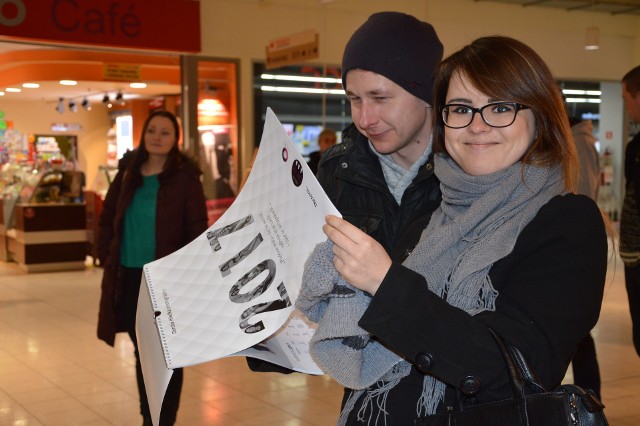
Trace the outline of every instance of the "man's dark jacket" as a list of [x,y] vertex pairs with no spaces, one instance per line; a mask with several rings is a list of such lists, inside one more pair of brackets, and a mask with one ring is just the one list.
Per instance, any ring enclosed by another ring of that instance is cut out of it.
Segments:
[[367,138],[352,124],[343,131],[341,144],[335,145],[323,153],[317,174],[317,178],[330,199],[346,220],[355,225],[381,243],[394,261],[402,261],[414,247],[427,224],[433,211],[439,206],[441,199],[439,183],[433,172],[433,154],[420,168],[417,175],[404,193],[399,206],[391,193],[385,180],[379,159],[370,147]]

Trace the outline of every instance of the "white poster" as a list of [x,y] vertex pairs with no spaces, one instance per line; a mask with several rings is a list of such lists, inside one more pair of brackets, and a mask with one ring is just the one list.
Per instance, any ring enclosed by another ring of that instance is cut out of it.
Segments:
[[267,360],[295,370],[313,374],[322,374],[309,355],[308,344],[314,328],[293,307],[300,289],[304,263],[316,244],[327,240],[321,228],[328,214],[339,215],[272,111],[268,109],[259,151],[245,185],[235,201],[220,219],[206,231],[186,246],[170,255],[145,265],[138,307],[137,329],[142,366],[154,424],[158,424],[161,403],[173,369],[235,355],[251,356]]

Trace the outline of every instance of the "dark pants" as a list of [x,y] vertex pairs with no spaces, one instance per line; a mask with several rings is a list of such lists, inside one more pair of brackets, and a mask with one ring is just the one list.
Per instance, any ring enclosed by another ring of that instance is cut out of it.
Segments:
[[625,266],[624,270],[625,274],[625,283],[627,292],[632,324],[632,333],[634,346],[637,354],[640,356],[640,266]]
[[[136,375],[138,387],[140,403],[140,410],[146,425],[147,424],[151,425],[151,417],[141,366],[135,330],[135,326],[137,307],[137,302],[140,286],[142,269],[134,268],[123,268],[123,277],[124,291],[120,313],[125,320],[127,331],[134,345],[136,361]],[[160,417],[160,426],[171,426],[175,423],[179,406],[180,397],[183,380],[183,368],[173,369],[173,374],[169,383],[163,402]]]
[[578,345],[572,361],[573,375],[575,384],[585,389],[592,389],[600,400],[601,383],[598,363],[596,353],[595,344],[591,334],[587,334]]

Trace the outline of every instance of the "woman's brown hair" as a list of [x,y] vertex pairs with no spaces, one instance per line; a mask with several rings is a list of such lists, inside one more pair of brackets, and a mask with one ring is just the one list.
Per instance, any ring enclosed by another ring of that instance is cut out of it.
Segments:
[[445,128],[440,109],[446,104],[446,97],[450,80],[458,75],[464,75],[474,87],[489,97],[499,100],[521,103],[529,107],[534,115],[536,131],[533,142],[523,156],[522,163],[545,167],[558,165],[562,167],[567,191],[573,191],[577,182],[579,164],[574,142],[573,142],[561,92],[548,67],[539,55],[527,45],[517,40],[502,36],[491,36],[479,38],[448,57],[440,64],[436,74],[434,96],[434,121],[433,142],[434,152],[446,152],[444,137]]

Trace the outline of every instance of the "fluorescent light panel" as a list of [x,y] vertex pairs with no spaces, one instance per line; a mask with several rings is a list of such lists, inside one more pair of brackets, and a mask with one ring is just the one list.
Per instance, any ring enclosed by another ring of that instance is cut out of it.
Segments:
[[568,103],[601,103],[601,100],[596,98],[567,98],[566,101]]
[[296,87],[274,86],[261,86],[262,91],[274,92],[293,93],[316,94],[345,95],[345,91],[341,89],[324,89],[306,88]]
[[567,95],[586,95],[595,96],[599,96],[603,93],[599,90],[585,90],[567,89],[563,89],[562,92]]
[[306,76],[284,75],[280,75],[266,74],[266,73],[261,75],[261,78],[267,80],[293,81],[305,82],[330,83],[341,83],[342,79],[327,77],[312,77]]

